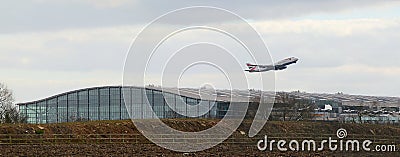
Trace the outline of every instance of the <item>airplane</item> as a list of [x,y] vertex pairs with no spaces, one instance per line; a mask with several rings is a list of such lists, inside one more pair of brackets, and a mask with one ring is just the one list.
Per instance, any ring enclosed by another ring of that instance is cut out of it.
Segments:
[[295,57],[291,57],[280,61],[272,65],[256,65],[248,63],[246,64],[248,68],[248,69],[244,71],[253,72],[262,72],[274,70],[281,70],[286,69],[288,65],[296,63],[298,60],[299,59]]

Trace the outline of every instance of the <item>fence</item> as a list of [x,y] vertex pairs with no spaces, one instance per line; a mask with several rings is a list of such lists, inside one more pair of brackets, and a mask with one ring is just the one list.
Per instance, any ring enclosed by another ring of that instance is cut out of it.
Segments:
[[[80,135],[72,134],[0,134],[0,145],[25,145],[60,144],[150,144],[153,143],[140,134],[84,134]],[[184,143],[188,141],[193,141],[199,143],[205,143],[217,139],[224,140],[223,135],[198,135],[197,137],[181,136],[180,137],[164,134],[158,134],[156,135],[152,135],[157,142],[172,143]],[[268,134],[268,139],[271,140],[312,140],[319,142],[326,140],[330,137],[333,139],[337,139],[336,134],[326,134],[294,133],[283,133],[281,134]],[[372,135],[350,134],[343,140],[370,140],[375,144],[400,144],[400,136]],[[259,140],[264,139],[264,135],[260,135],[250,138],[246,135],[234,134],[223,142],[225,144],[233,144],[250,145],[254,146]]]

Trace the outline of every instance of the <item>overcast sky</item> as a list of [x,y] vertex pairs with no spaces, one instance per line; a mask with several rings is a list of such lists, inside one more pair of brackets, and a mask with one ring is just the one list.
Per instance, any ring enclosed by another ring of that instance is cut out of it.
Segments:
[[[31,1],[4,1],[0,7],[0,82],[5,83],[14,93],[17,102],[36,100],[71,90],[95,86],[110,85],[121,85],[125,57],[133,38],[150,22],[165,13],[179,8],[193,6],[213,6],[229,10],[244,18],[258,31],[268,47],[272,56],[275,61],[291,56],[300,58],[299,63],[276,73],[276,88],[280,91],[299,91],[329,93],[342,92],[350,94],[393,96],[400,96],[400,43],[400,1],[386,1],[368,0],[350,1],[346,0],[332,1],[309,0],[305,1],[230,1],[226,3],[219,1],[202,1],[190,2],[185,0],[161,2],[157,1],[119,0],[33,0]],[[202,80],[190,79],[190,81],[197,82]],[[190,39],[197,38],[195,33]],[[244,65],[247,60],[240,60]]]

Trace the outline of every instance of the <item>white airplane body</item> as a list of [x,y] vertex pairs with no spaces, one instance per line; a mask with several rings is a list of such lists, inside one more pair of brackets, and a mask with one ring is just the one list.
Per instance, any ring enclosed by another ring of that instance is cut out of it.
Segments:
[[286,69],[288,65],[296,63],[298,60],[298,58],[292,57],[291,57],[280,61],[272,65],[256,65],[248,63],[246,64],[248,68],[248,69],[244,71],[253,72],[262,72],[274,70],[281,70]]

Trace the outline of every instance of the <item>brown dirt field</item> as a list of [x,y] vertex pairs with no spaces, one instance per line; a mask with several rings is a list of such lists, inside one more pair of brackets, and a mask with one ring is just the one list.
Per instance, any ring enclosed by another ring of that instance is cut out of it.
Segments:
[[[384,156],[400,156],[400,152],[386,152],[382,153],[372,152],[332,152],[328,151],[318,152],[283,152],[275,151],[271,152],[258,150],[256,146],[257,141],[264,135],[275,135],[275,137],[289,137],[296,138],[296,135],[303,136],[302,134],[327,137],[323,134],[336,134],[337,129],[342,128],[346,129],[350,137],[354,135],[376,136],[377,137],[388,138],[396,142],[398,149],[400,146],[400,126],[388,125],[360,124],[346,124],[327,122],[289,122],[273,121],[266,124],[257,137],[250,138],[240,133],[243,132],[247,133],[252,121],[245,121],[227,141],[233,138],[242,138],[251,141],[247,144],[241,144],[225,142],[214,147],[200,152],[190,153],[174,152],[150,143],[142,136],[134,143],[123,143],[119,142],[113,143],[101,142],[83,142],[74,140],[64,143],[58,143],[46,142],[42,143],[34,142],[31,144],[12,144],[5,142],[8,139],[3,139],[3,144],[0,140],[0,156]],[[127,135],[134,134],[140,134],[130,120],[118,120],[116,121],[102,121],[80,122],[53,124],[12,124],[0,125],[0,135],[8,135],[12,134],[23,135],[33,139],[38,138],[38,131],[43,127],[44,132],[39,138],[51,137],[55,134],[74,135],[68,138],[82,139],[82,136],[93,134],[100,134],[105,136],[109,134],[123,134]],[[178,128],[183,131],[195,131],[204,130],[215,125],[220,120],[200,119],[170,119],[162,121],[174,128]]]
[[152,144],[131,145],[123,144],[92,144],[88,145],[76,144],[67,145],[14,145],[2,146],[0,156],[353,156],[357,157],[362,156],[383,156],[392,157],[399,156],[400,153],[387,153],[360,152],[340,153],[342,152],[335,153],[327,151],[321,152],[280,152],[276,151],[272,152],[266,152],[260,151],[256,148],[251,146],[229,145],[218,145],[210,149],[199,152],[191,153],[185,153],[170,151]]

